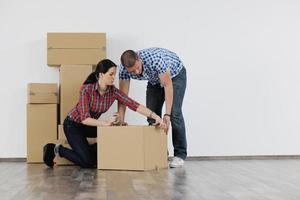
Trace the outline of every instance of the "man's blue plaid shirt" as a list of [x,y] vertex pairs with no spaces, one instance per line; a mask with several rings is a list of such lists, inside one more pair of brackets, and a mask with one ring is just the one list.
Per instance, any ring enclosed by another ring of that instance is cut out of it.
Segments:
[[182,68],[183,68],[183,64],[177,55],[169,50],[162,48],[147,48],[149,49],[144,49],[137,52],[137,53],[143,64],[143,73],[140,75],[136,75],[133,73],[129,73],[123,65],[121,63],[119,70],[119,79],[122,80],[129,80],[130,78],[140,80],[148,80],[149,83],[153,85],[160,83],[159,78],[160,75],[170,70],[171,78],[173,78],[178,75]]

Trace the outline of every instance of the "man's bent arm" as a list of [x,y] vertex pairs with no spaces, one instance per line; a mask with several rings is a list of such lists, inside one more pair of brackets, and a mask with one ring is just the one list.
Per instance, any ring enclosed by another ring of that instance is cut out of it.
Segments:
[[173,86],[171,77],[169,72],[166,72],[160,76],[160,81],[163,86],[164,86],[165,94],[165,104],[166,109],[165,113],[170,115],[171,113],[173,101]]
[[[119,80],[119,87],[120,91],[124,92],[127,96],[129,92],[130,83],[130,80]],[[119,116],[121,121],[124,122],[126,107],[126,106],[119,102],[118,103],[118,110]]]

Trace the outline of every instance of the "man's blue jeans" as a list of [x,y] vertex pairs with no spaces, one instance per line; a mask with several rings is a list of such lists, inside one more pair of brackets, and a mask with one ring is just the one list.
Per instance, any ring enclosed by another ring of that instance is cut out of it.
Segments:
[[[173,85],[173,104],[171,114],[172,135],[172,139],[174,150],[174,156],[181,157],[179,158],[185,159],[187,155],[187,146],[186,135],[185,124],[183,115],[182,110],[182,105],[185,93],[187,79],[186,76],[186,70],[184,67],[177,76],[172,79]],[[149,82],[147,86],[146,99],[146,103],[147,107],[153,111],[161,117],[163,104],[165,100],[165,95],[164,88],[162,88],[160,84],[152,85]],[[155,120],[148,118],[149,124],[152,124]]]

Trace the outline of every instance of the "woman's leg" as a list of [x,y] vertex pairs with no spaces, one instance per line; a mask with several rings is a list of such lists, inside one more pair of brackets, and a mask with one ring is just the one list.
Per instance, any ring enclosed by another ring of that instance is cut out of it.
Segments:
[[86,168],[91,168],[95,166],[97,162],[97,156],[94,149],[95,149],[95,145],[89,145],[85,134],[88,130],[88,132],[92,130],[94,135],[96,135],[96,127],[92,127],[95,129],[91,129],[90,127],[73,122],[68,119],[66,119],[64,123],[64,131],[68,141],[72,149],[69,149],[62,146],[60,146],[59,151],[59,155],[71,161],[75,164],[81,167]]

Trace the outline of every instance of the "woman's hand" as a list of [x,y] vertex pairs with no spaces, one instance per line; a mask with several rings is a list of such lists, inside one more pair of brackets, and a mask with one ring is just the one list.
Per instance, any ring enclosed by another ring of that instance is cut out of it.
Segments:
[[109,120],[102,120],[100,126],[112,126],[112,122]]
[[164,121],[163,122],[163,118],[162,120],[159,116],[157,116],[153,119],[155,119],[155,121],[154,125],[162,129],[164,129],[164,130],[166,133],[167,135],[167,127]]

